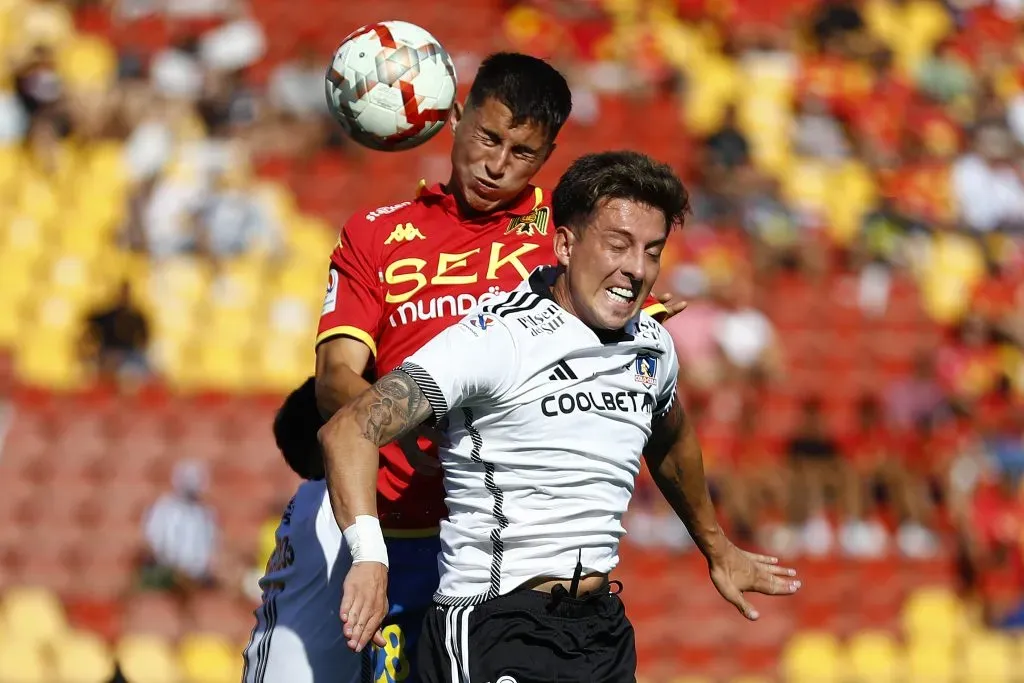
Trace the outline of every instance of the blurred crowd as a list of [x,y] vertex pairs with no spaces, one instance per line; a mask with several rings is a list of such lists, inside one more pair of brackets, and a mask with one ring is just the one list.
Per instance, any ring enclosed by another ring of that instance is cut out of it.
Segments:
[[[704,442],[708,468],[723,520],[740,539],[787,555],[948,557],[960,560],[965,585],[982,592],[996,622],[1013,623],[1024,588],[1024,503],[1020,494],[1024,450],[1024,3],[1012,0],[534,0],[502,3],[501,45],[548,57],[568,75],[575,91],[571,130],[599,133],[624,100],[634,113],[613,136],[628,145],[633,129],[682,130],[657,141],[693,189],[695,211],[668,251],[659,289],[676,291],[692,303],[669,324],[683,358],[685,395]],[[219,265],[246,255],[285,259],[286,225],[256,180],[277,168],[359,165],[367,153],[349,146],[325,110],[322,80],[332,45],[311,38],[280,50],[272,26],[244,1],[19,0],[3,15],[2,32],[13,89],[0,98],[0,144],[18,147],[30,164],[3,202],[44,206],[63,193],[76,148],[114,138],[123,143],[127,196],[113,238],[119,246],[156,262],[186,254]],[[95,373],[133,380],[158,375],[151,328],[127,284],[82,320],[80,354]],[[688,550],[687,535],[644,478],[627,526],[635,543]],[[158,47],[122,31],[155,17],[166,36]],[[449,44],[465,86],[482,51]],[[435,176],[446,172],[435,155],[414,163]],[[635,118],[645,111],[669,112],[672,122]],[[329,207],[335,228],[341,206],[355,208],[351,196]],[[113,44],[89,40],[90,32],[120,36]],[[312,211],[323,207],[323,195],[307,198]]]

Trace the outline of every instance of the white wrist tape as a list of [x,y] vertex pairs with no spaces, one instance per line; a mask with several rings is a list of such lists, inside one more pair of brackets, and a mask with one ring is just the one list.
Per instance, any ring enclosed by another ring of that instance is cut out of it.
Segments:
[[388,567],[388,555],[386,546],[379,521],[376,517],[368,515],[357,515],[354,523],[343,531],[344,537],[352,556],[352,563],[357,564],[363,562],[378,562]]

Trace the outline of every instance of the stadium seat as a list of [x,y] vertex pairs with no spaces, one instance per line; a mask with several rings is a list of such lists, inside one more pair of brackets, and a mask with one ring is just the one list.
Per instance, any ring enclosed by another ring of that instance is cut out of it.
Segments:
[[114,664],[110,652],[105,643],[93,633],[77,631],[68,634],[62,638],[58,647],[53,648],[55,659],[55,677],[62,683],[106,683],[114,672]]
[[910,642],[907,647],[907,664],[906,668],[907,680],[914,681],[926,681],[930,683],[949,683],[956,678],[956,663],[954,657],[954,651],[949,644],[937,644],[925,642]]
[[195,634],[184,637],[179,647],[179,658],[182,673],[189,683],[233,683],[238,678],[239,660],[238,652],[234,649],[232,643],[222,636],[207,634]]
[[126,635],[119,642],[116,651],[116,657],[127,680],[133,683],[179,683],[181,676],[172,650],[166,641],[156,636],[142,635]]
[[795,635],[785,647],[782,657],[782,671],[788,683],[832,683],[840,679],[839,645],[834,636],[824,632],[803,632]]
[[867,631],[859,633],[852,637],[847,646],[846,666],[850,679],[856,683],[888,683],[902,679],[903,669],[899,647],[887,633]]
[[117,58],[109,44],[98,36],[78,35],[65,44],[58,53],[57,64],[63,83],[73,89],[103,90],[116,78]]
[[45,645],[57,643],[67,629],[65,613],[58,597],[45,588],[31,587],[11,587],[4,592],[2,603],[2,621],[15,630],[20,641]]
[[42,647],[31,640],[25,640],[10,633],[6,633],[0,640],[0,683],[52,683],[53,677],[47,666]]
[[961,631],[963,615],[961,602],[951,590],[937,587],[921,588],[910,595],[904,606],[902,618],[905,635],[910,643],[926,642],[946,646],[950,645]]
[[965,680],[977,681],[985,683],[1007,683],[1012,680],[1017,680],[1017,670],[1013,655],[1013,644],[1009,637],[1003,634],[982,632],[970,635],[963,644],[963,668],[962,675]]

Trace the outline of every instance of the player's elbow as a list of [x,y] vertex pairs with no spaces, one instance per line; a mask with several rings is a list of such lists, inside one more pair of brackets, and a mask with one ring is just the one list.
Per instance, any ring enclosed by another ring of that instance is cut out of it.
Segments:
[[350,403],[337,410],[318,432],[317,436],[326,461],[329,466],[332,459],[352,451],[356,441],[360,440],[362,431],[357,420],[358,408]]

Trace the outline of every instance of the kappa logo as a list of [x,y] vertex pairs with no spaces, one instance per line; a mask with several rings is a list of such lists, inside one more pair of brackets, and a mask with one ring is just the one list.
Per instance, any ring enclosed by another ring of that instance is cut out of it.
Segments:
[[411,222],[403,224],[398,224],[383,244],[388,245],[394,242],[412,241],[417,239],[424,240],[425,236]]
[[549,209],[546,207],[540,207],[523,216],[513,218],[506,229],[505,234],[514,234],[526,236],[532,236],[536,234],[543,236],[547,235],[549,219]]
[[651,356],[642,354],[638,355],[634,363],[635,371],[635,380],[647,387],[653,386],[656,382],[657,366],[657,359]]
[[518,683],[517,679],[511,676],[507,675],[502,675],[504,676],[499,677],[495,683]]

